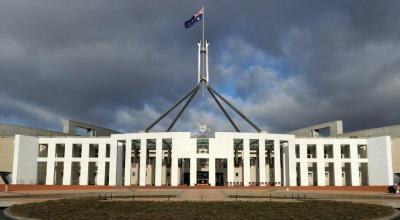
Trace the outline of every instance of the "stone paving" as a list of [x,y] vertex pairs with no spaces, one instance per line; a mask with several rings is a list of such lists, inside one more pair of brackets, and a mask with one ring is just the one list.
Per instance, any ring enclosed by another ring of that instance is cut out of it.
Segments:
[[185,189],[187,190],[183,190],[183,191],[179,197],[177,197],[178,200],[195,201],[200,201],[198,200],[205,201],[222,201],[228,199],[222,190],[204,189]]

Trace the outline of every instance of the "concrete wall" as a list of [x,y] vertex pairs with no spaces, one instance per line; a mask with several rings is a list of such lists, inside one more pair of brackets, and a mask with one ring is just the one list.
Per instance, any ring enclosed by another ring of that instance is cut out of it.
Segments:
[[328,122],[316,125],[314,125],[299,129],[288,132],[289,134],[293,134],[297,137],[313,137],[311,132],[318,129],[329,128],[330,134],[330,136],[336,136],[343,133],[343,122],[339,120],[336,121]]
[[396,173],[400,173],[400,138],[392,138],[392,154],[393,172]]
[[[241,174],[240,183],[243,179],[243,185],[247,186],[254,182],[254,177],[259,175],[260,186],[268,182],[274,182],[278,185],[284,185],[293,186],[297,185],[296,163],[300,164],[300,185],[308,186],[308,165],[313,163],[315,184],[321,186],[328,185],[325,181],[325,168],[327,163],[333,163],[334,185],[341,186],[343,182],[341,177],[343,164],[347,165],[348,185],[360,186],[359,171],[360,164],[368,164],[369,185],[387,185],[393,182],[391,150],[391,141],[389,136],[365,139],[361,138],[295,138],[294,135],[262,133],[249,133],[219,132],[215,133],[215,138],[209,138],[209,153],[197,153],[197,140],[188,132],[161,132],[159,133],[139,133],[117,134],[106,137],[43,137],[37,138],[17,135],[14,155],[13,174],[14,183],[33,183],[36,178],[37,162],[47,162],[46,184],[50,185],[54,184],[54,163],[63,161],[63,181],[59,184],[70,185],[71,177],[71,162],[80,162],[81,170],[80,185],[88,185],[88,162],[97,162],[98,168],[97,185],[104,185],[105,164],[110,161],[110,185],[131,185],[132,170],[131,165],[132,140],[140,140],[140,168],[135,174],[139,173],[139,185],[143,186],[150,183],[149,177],[155,178],[154,183],[157,187],[162,185],[162,139],[172,139],[171,170],[171,185],[176,187],[179,183],[179,175],[178,160],[183,158],[190,159],[190,185],[194,186],[197,181],[197,161],[201,158],[208,159],[209,184],[215,186],[215,158],[227,160],[226,177],[227,183],[238,182],[235,176],[233,139],[243,139],[243,159],[242,170],[236,172]],[[266,140],[273,141],[274,168],[268,171],[274,174],[271,180],[265,168],[265,144]],[[250,145],[251,140],[259,140],[259,170],[251,170],[250,161],[251,156]],[[151,169],[146,165],[148,139],[156,139],[156,150],[150,154],[156,159]],[[48,144],[48,156],[37,158],[38,144]],[[89,157],[89,144],[99,144],[99,156],[95,158]],[[78,158],[72,157],[72,144],[82,144],[82,155]],[[65,157],[56,157],[55,150],[57,144],[65,144]],[[358,145],[367,146],[368,158],[359,158]],[[324,157],[324,145],[332,145],[333,155],[329,158]],[[307,155],[307,145],[315,145],[316,153],[310,159]],[[341,157],[341,145],[349,145],[349,156]],[[111,145],[111,153],[110,158],[105,157],[107,143]],[[299,146],[300,153],[297,159],[295,152],[295,145]],[[116,146],[119,141],[126,142],[125,152],[122,145]],[[121,162],[125,156],[125,163]]]
[[36,184],[37,169],[38,147],[38,138],[29,136],[15,135],[15,146],[14,150],[13,161],[12,184]]
[[[13,161],[14,143],[14,138],[12,137],[5,138],[7,137],[1,138],[0,136],[0,173],[6,174],[12,172]],[[0,178],[0,184],[4,184],[4,182],[2,178]],[[6,178],[10,177],[12,176],[8,176]]]
[[14,137],[3,137],[5,138],[0,138],[0,172],[12,172],[13,161],[14,145]]
[[393,183],[392,155],[391,148],[391,140],[389,136],[379,137],[371,138],[367,139],[368,163],[368,167],[369,185],[392,185]]
[[87,129],[95,130],[95,134],[92,136],[109,136],[112,134],[118,134],[119,132],[109,129],[86,123],[77,121],[69,120],[65,120],[64,123],[64,127],[63,129],[64,133],[68,134],[69,135],[76,135],[76,130],[75,132],[76,127]]

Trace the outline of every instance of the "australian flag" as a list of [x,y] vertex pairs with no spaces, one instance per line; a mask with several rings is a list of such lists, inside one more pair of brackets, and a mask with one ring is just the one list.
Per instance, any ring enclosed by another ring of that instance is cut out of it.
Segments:
[[200,10],[193,15],[192,18],[185,22],[185,28],[187,29],[191,27],[196,23],[202,19],[204,12],[204,5]]

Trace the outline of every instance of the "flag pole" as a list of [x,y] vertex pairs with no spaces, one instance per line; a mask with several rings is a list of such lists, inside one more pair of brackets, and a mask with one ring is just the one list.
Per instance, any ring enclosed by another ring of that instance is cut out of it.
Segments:
[[[202,20],[202,50],[205,50],[205,5],[203,2],[202,11],[203,9]],[[203,52],[202,54],[202,79],[204,76],[204,70],[205,66],[204,64],[205,58]],[[203,80],[201,81],[203,86],[202,91],[202,96],[204,99],[205,93],[204,95],[205,91],[204,84]]]
[[204,46],[205,40],[205,5],[203,2],[203,13],[202,17],[203,15],[202,22],[202,40]]

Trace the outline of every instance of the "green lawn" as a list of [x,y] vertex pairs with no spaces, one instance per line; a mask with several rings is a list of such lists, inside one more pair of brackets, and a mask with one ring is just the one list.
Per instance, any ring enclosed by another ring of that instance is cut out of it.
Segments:
[[95,199],[70,199],[68,200],[59,200],[21,205],[15,205],[11,207],[11,212],[22,216],[43,219],[164,219],[262,219],[368,219],[387,216],[394,212],[394,208],[382,206],[365,204],[360,204],[345,202],[319,201],[291,202],[247,202],[243,201],[237,202],[170,202],[124,201],[99,201]]

